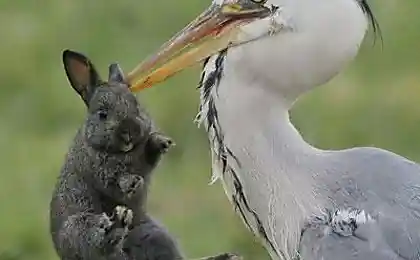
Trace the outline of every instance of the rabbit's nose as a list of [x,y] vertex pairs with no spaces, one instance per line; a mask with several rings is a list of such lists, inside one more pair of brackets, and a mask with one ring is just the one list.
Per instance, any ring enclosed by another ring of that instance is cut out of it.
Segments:
[[130,143],[131,141],[131,135],[127,132],[123,132],[122,134],[121,132],[121,137],[124,142],[126,143]]

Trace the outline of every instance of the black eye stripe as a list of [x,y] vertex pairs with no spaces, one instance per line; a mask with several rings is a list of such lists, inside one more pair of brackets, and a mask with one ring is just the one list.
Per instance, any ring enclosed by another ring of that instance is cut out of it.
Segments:
[[261,5],[265,4],[268,0],[250,0],[253,2]]

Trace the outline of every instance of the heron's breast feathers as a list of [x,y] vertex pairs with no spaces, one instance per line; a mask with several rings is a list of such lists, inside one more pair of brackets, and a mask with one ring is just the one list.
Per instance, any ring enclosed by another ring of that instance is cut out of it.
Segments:
[[207,132],[211,149],[212,161],[212,184],[217,180],[221,180],[223,187],[228,198],[243,221],[248,229],[261,239],[268,249],[271,255],[279,257],[280,253],[276,247],[274,241],[270,238],[263,225],[263,221],[249,204],[244,189],[239,173],[241,166],[240,162],[224,141],[224,133],[219,121],[219,116],[215,101],[218,95],[218,88],[224,72],[224,62],[227,52],[226,50],[216,55],[209,58],[205,61],[201,79],[199,84],[200,94],[200,106],[196,121],[199,125],[204,124]]

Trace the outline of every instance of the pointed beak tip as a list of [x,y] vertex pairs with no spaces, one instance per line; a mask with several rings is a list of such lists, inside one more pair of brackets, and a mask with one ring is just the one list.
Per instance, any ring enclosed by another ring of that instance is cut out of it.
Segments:
[[[168,41],[152,56],[132,71],[127,77],[132,91],[140,91],[144,89],[149,88],[179,72],[230,46],[231,42],[235,40],[238,32],[235,28],[253,19],[257,19],[268,15],[268,9],[257,4],[248,6],[237,4],[212,5],[183,29],[176,34],[173,38]],[[184,50],[193,46],[188,52]]]

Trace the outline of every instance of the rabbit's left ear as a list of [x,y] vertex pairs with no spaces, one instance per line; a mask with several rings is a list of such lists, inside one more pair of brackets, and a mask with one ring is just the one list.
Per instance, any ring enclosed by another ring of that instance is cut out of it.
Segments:
[[112,82],[125,83],[125,76],[119,64],[117,63],[112,63],[109,67],[109,73],[108,82]]
[[86,57],[82,54],[69,50],[64,50],[62,57],[64,66],[66,74],[70,83],[73,88],[82,98],[87,105],[90,99],[93,94],[96,87],[102,83],[99,75],[91,61]]

